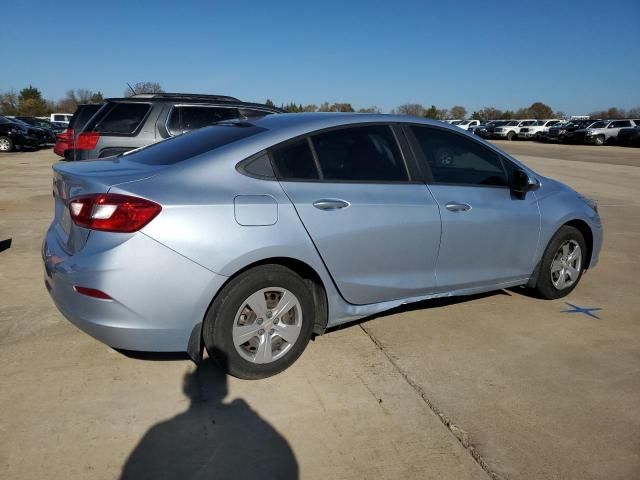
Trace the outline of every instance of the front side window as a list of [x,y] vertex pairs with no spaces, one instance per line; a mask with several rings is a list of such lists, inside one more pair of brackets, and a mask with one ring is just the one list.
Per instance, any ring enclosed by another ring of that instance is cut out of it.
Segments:
[[352,127],[316,134],[311,137],[316,153],[320,169],[325,180],[347,181],[394,182],[408,180],[406,168],[391,128],[386,125],[373,125],[371,126]]
[[631,126],[631,122],[627,120],[623,121],[619,121],[613,122],[610,128],[616,128],[629,127]]
[[240,116],[237,108],[226,108],[199,106],[175,106],[171,112],[167,124],[167,130],[172,135],[176,135],[207,126],[213,125],[222,121],[238,118]]
[[426,167],[430,170],[435,184],[452,184],[476,186],[508,186],[507,176],[502,163],[497,153],[470,139],[455,133],[433,128],[412,126],[411,128],[422,151],[427,163]]

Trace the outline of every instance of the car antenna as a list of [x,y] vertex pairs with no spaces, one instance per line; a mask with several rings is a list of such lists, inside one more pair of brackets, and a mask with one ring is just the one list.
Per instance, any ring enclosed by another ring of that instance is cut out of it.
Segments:
[[131,85],[127,82],[127,86],[130,88],[133,93],[133,95],[137,95],[137,93]]

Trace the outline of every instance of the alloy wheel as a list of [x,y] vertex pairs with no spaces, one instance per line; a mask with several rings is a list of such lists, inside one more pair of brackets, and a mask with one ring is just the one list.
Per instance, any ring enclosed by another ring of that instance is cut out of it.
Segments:
[[574,240],[566,240],[557,251],[551,264],[550,273],[552,283],[557,290],[562,290],[572,286],[579,278],[581,270],[582,254],[580,245]]
[[11,150],[11,143],[9,139],[5,138],[0,138],[0,151],[6,152]]
[[240,356],[253,363],[261,364],[274,362],[285,355],[293,346],[300,335],[302,324],[302,309],[298,298],[288,290],[280,287],[267,287],[256,292],[243,301],[235,316],[232,331],[233,343]]

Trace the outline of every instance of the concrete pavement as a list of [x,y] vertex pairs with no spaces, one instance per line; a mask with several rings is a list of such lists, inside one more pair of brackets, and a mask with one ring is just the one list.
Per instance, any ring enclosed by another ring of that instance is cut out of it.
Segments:
[[640,311],[637,305],[640,225],[640,168],[619,163],[640,163],[640,150],[587,147],[599,152],[601,162],[582,163],[570,146],[559,146],[550,153],[534,144],[517,142],[515,146],[529,156],[519,156],[529,165],[599,199],[606,237],[600,264],[565,301],[582,306],[600,307],[600,321],[581,314],[566,314],[564,300],[546,302],[529,297],[518,290],[449,301],[428,302],[328,333],[312,342],[299,361],[285,373],[260,382],[241,381],[175,357],[129,358],[108,348],[74,328],[54,309],[43,286],[39,250],[42,234],[52,215],[50,164],[56,159],[50,151],[0,155],[0,241],[12,237],[12,249],[0,253],[0,477],[16,479],[45,478],[118,478],[124,470],[130,478],[140,465],[162,466],[167,478],[209,478],[212,472],[223,478],[222,465],[240,465],[249,478],[266,466],[302,478],[509,478],[616,479],[640,477]]

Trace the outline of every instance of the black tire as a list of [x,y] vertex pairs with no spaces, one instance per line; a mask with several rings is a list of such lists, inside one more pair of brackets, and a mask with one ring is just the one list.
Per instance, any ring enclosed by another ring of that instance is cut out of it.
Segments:
[[[549,243],[542,258],[537,275],[536,285],[535,289],[541,298],[548,299],[556,299],[564,297],[571,293],[575,289],[579,282],[584,271],[587,251],[584,238],[581,232],[574,227],[566,225],[558,230]],[[566,242],[571,240],[575,241],[580,246],[581,252],[581,257],[579,274],[574,283],[564,289],[559,289],[553,284],[551,276],[551,265],[561,246]]]
[[601,146],[605,144],[605,141],[604,136],[600,135],[597,135],[594,139],[594,145],[599,146]]
[[508,131],[507,137],[506,137],[508,141],[513,141],[515,137],[515,132],[511,131],[509,133]]
[[9,152],[13,151],[14,148],[14,144],[11,138],[6,136],[0,136],[0,152]]
[[[300,276],[288,268],[278,265],[262,265],[243,272],[227,283],[219,293],[207,313],[203,327],[203,341],[209,355],[215,358],[229,374],[242,379],[262,379],[281,372],[293,364],[305,349],[312,335],[316,312],[312,293],[309,287]],[[302,316],[299,336],[283,356],[269,363],[255,363],[242,357],[233,343],[233,329],[236,315],[244,302],[254,293],[268,287],[277,287],[286,289],[298,298]]]

